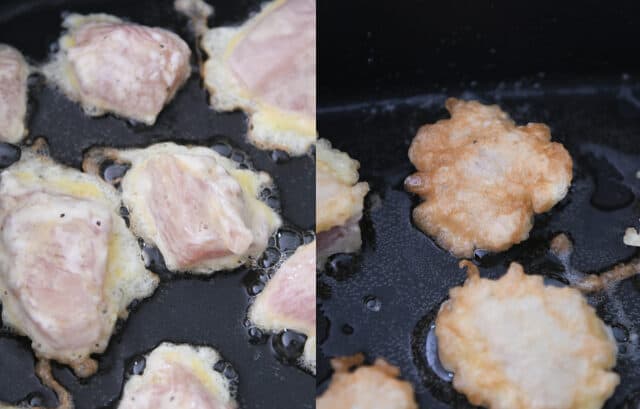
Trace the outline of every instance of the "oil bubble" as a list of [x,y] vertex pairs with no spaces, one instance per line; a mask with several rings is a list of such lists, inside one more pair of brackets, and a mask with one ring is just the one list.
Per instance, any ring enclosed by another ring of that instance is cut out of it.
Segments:
[[325,273],[329,276],[339,281],[344,280],[348,278],[354,273],[355,267],[355,258],[353,254],[345,253],[339,253],[331,256],[328,260],[325,269]]
[[261,291],[262,292],[265,286],[264,282],[260,281],[258,281],[249,287],[248,286],[248,291],[249,295],[254,296],[258,295]]
[[283,163],[289,160],[290,158],[289,154],[287,152],[280,150],[275,150],[271,152],[271,159],[276,163]]
[[231,156],[233,149],[229,144],[222,142],[218,142],[211,146],[212,151],[213,150],[222,156],[225,157],[229,158]]
[[346,335],[352,335],[354,332],[354,328],[348,324],[344,324],[341,328],[341,331]]
[[216,362],[213,367],[214,371],[221,373],[223,372],[226,366],[226,362],[224,360],[220,360]]
[[159,265],[164,265],[164,261],[162,255],[157,247],[149,246],[145,244],[143,250],[143,254],[145,265],[148,268],[156,267]]
[[113,184],[117,183],[126,173],[130,168],[130,164],[117,163],[110,161],[106,161],[101,164],[101,170],[102,178],[107,182]]
[[130,364],[127,372],[131,375],[142,375],[146,367],[146,358],[144,357],[138,357],[133,360]]
[[234,150],[231,155],[230,158],[236,162],[241,163],[243,163],[245,160],[245,155],[242,153]]
[[445,369],[440,360],[438,353],[438,346],[437,339],[435,331],[435,324],[432,324],[429,329],[426,339],[426,350],[425,348],[427,363],[430,369],[441,379],[447,382],[451,382],[453,378],[453,374]]
[[142,249],[143,259],[146,268],[161,276],[170,276],[171,274],[166,265],[162,254],[158,248],[154,246],[151,246],[143,242]]
[[269,188],[265,188],[261,191],[260,196],[261,198],[265,198],[269,197],[272,193],[272,190]]
[[499,255],[484,249],[474,249],[474,260],[479,266],[484,267],[490,267],[495,265],[500,262],[501,259]]
[[281,228],[276,234],[276,243],[278,247],[281,251],[293,251],[303,243],[303,239],[301,234],[294,230],[286,228]]
[[629,333],[626,327],[620,324],[614,324],[610,326],[610,327],[612,331],[613,335],[617,342],[622,343],[628,342],[629,340]]
[[266,334],[260,329],[256,327],[252,327],[248,329],[249,341],[250,343],[255,345],[258,344],[264,344],[268,338]]
[[369,295],[364,297],[363,302],[366,309],[373,312],[379,312],[381,309],[382,304],[380,299],[375,296],[371,295]]
[[236,380],[238,379],[238,375],[236,370],[228,363],[227,363],[223,371],[223,376],[229,380]]
[[266,204],[271,208],[275,210],[279,210],[281,206],[280,200],[278,196],[270,196],[265,199]]
[[303,243],[306,244],[310,243],[316,239],[316,237],[315,232],[311,231],[305,231],[303,234]]
[[23,407],[40,407],[44,406],[45,403],[44,398],[40,393],[35,392],[28,395],[18,403],[18,406]]
[[294,331],[286,330],[273,336],[271,344],[277,359],[284,363],[292,364],[296,364],[302,355],[304,350],[304,347],[307,337],[304,335]]
[[270,268],[275,266],[279,262],[281,255],[278,249],[274,247],[268,247],[258,261],[258,265],[263,268]]
[[127,227],[130,227],[130,215],[129,211],[125,206],[121,206],[119,212],[121,216],[124,220]]

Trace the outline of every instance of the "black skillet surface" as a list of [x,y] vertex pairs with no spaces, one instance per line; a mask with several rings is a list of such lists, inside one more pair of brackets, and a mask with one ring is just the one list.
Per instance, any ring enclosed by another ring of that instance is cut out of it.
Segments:
[[[449,117],[443,107],[445,98],[451,96],[500,104],[518,123],[543,122],[551,127],[553,139],[564,144],[574,159],[574,181],[568,196],[549,213],[537,217],[530,239],[504,253],[476,260],[483,276],[500,277],[511,261],[521,262],[529,273],[546,275],[551,283],[561,284],[564,266],[547,252],[550,239],[559,233],[568,233],[575,245],[572,267],[587,272],[599,272],[640,254],[621,242],[625,227],[638,226],[640,182],[635,176],[640,167],[640,85],[638,78],[638,60],[631,57],[639,30],[635,20],[637,3],[614,2],[605,8],[594,2],[468,2],[460,0],[439,3],[414,0],[405,2],[351,2],[338,8],[322,2],[319,8],[319,134],[361,162],[360,177],[372,186],[362,224],[364,247],[351,266],[319,275],[318,393],[324,389],[330,378],[329,357],[364,352],[369,358],[384,357],[401,368],[402,376],[414,385],[421,408],[470,408],[464,397],[453,390],[451,384],[439,378],[427,362],[426,335],[441,303],[447,298],[449,289],[463,283],[465,275],[455,258],[438,247],[411,223],[411,210],[419,201],[403,189],[403,179],[415,170],[406,158],[409,145],[420,125]],[[640,403],[639,345],[640,315],[640,280],[636,277],[620,284],[612,292],[588,297],[602,319],[614,327],[620,350],[616,369],[622,381],[606,408],[637,408]]]
[[[549,213],[538,217],[530,239],[503,254],[486,257],[479,262],[483,276],[497,277],[503,274],[511,260],[523,263],[526,271],[555,278],[561,274],[562,265],[547,253],[549,241],[557,233],[568,233],[575,245],[573,267],[585,272],[597,272],[634,256],[637,252],[621,243],[625,227],[637,226],[640,213],[635,197],[640,191],[640,181],[634,175],[640,168],[640,147],[631,143],[639,131],[640,106],[634,95],[640,95],[640,88],[621,82],[607,86],[568,89],[551,87],[513,90],[511,86],[498,90],[440,94],[370,105],[343,107],[338,111],[326,110],[320,114],[320,131],[331,135],[334,146],[351,154],[361,162],[361,179],[369,181],[373,193],[368,196],[368,211],[363,222],[364,250],[356,259],[353,273],[323,274],[319,314],[320,368],[317,381],[321,383],[330,375],[324,357],[364,352],[371,358],[381,356],[400,366],[404,377],[416,386],[421,408],[465,407],[463,398],[453,393],[449,384],[439,379],[426,363],[426,331],[451,287],[462,284],[466,274],[459,269],[455,258],[437,246],[411,223],[411,210],[418,202],[403,190],[403,179],[414,170],[406,158],[409,144],[419,125],[447,117],[442,107],[447,94],[501,104],[518,122],[539,121],[550,125],[554,139],[565,144],[574,159],[574,181],[568,197]],[[618,287],[614,297],[590,297],[604,321],[626,327],[628,337],[640,330],[639,280],[627,280]],[[640,378],[636,368],[640,350],[636,341],[619,343],[629,351],[619,355],[618,369],[623,381],[609,407],[617,407],[633,391],[640,391]],[[363,145],[348,135],[366,135],[368,143]]]
[[[251,344],[244,322],[250,299],[244,278],[253,276],[251,271],[241,270],[205,279],[191,277],[169,278],[165,275],[154,295],[136,306],[128,319],[112,339],[106,353],[98,357],[100,366],[98,374],[86,380],[77,380],[68,368],[54,365],[54,375],[72,392],[78,409],[94,409],[111,406],[118,400],[128,367],[136,357],[150,350],[163,341],[184,342],[214,346],[239,374],[239,401],[242,408],[310,408],[313,396],[313,378],[296,367],[282,364],[275,358],[269,341],[256,345]],[[30,96],[31,114],[28,124],[31,136],[46,136],[53,159],[78,168],[84,151],[95,144],[118,147],[145,146],[158,141],[174,140],[207,145],[223,140],[249,155],[256,168],[271,173],[279,190],[282,213],[285,223],[301,231],[314,228],[314,163],[308,156],[275,163],[270,152],[257,150],[245,142],[246,121],[243,113],[216,113],[207,106],[207,94],[200,85],[199,75],[195,72],[184,88],[161,114],[153,127],[133,126],[115,117],[88,118],[78,106],[34,77]],[[4,2],[0,7],[0,42],[9,43],[23,52],[33,65],[47,59],[50,47],[60,35],[61,12],[106,12],[148,25],[165,27],[177,33],[189,43],[193,51],[195,42],[187,27],[187,21],[172,10],[172,1],[108,1],[104,0],[86,1],[35,0]],[[17,402],[32,394],[46,406],[56,406],[55,396],[40,385],[33,373],[34,360],[27,340],[2,331],[0,335],[0,401]],[[259,1],[212,1],[217,10],[209,25],[239,24],[259,8]],[[293,247],[290,241],[281,247]]]

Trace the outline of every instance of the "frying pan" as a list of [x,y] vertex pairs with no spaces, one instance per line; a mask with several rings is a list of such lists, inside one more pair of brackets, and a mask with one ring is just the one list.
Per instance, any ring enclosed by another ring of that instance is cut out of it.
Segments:
[[[427,3],[415,0],[403,2],[350,2],[337,7],[320,2],[318,12],[319,48],[318,119],[319,135],[361,162],[360,177],[372,185],[362,223],[364,249],[353,257],[338,255],[318,277],[318,359],[317,394],[322,392],[331,378],[328,358],[362,352],[371,360],[382,356],[401,369],[402,376],[414,385],[420,408],[468,408],[472,406],[441,377],[428,360],[427,337],[441,303],[447,299],[449,289],[462,284],[466,276],[455,259],[412,224],[411,211],[419,201],[403,189],[403,179],[415,171],[407,157],[410,142],[421,125],[449,117],[444,108],[445,98],[451,96],[499,104],[517,123],[540,122],[550,125],[553,139],[564,144],[574,159],[574,180],[568,196],[551,211],[538,217],[528,240],[501,254],[478,254],[475,260],[483,276],[495,278],[503,275],[511,261],[519,261],[528,273],[543,275],[550,284],[562,285],[563,264],[548,252],[550,240],[557,234],[566,232],[575,244],[571,267],[595,274],[638,256],[639,251],[622,243],[625,227],[638,227],[640,182],[635,176],[640,167],[640,67],[633,54],[640,29],[634,20],[638,10],[638,3],[611,2],[605,8],[593,2],[468,2],[460,0]],[[638,340],[640,325],[640,281],[637,276],[618,284],[613,290],[587,296],[601,318],[613,328],[620,349],[616,369],[622,380],[606,408],[638,408],[640,404],[640,374]]]
[[[123,381],[139,357],[164,341],[210,345],[218,349],[225,360],[231,363],[239,376],[238,397],[242,408],[310,408],[314,397],[313,377],[294,366],[282,363],[275,356],[270,338],[254,344],[244,323],[250,299],[248,288],[254,283],[255,270],[243,268],[204,279],[190,276],[173,277],[155,266],[162,279],[154,295],[134,306],[128,320],[120,324],[105,353],[98,356],[100,371],[84,381],[77,379],[67,367],[54,365],[54,376],[73,393],[77,409],[113,407],[120,397]],[[45,136],[48,141],[52,158],[79,169],[84,151],[95,145],[120,147],[146,146],[159,141],[173,140],[225,149],[229,146],[248,155],[255,167],[272,175],[280,194],[271,201],[279,203],[285,226],[274,244],[289,252],[299,243],[301,233],[314,228],[314,163],[310,156],[282,160],[283,156],[259,150],[245,143],[246,117],[242,112],[216,113],[207,106],[207,94],[201,85],[199,76],[195,71],[184,88],[161,114],[153,127],[136,126],[111,116],[92,118],[85,116],[79,106],[48,86],[39,77],[31,78],[29,128],[31,137]],[[0,7],[0,42],[9,43],[23,52],[32,64],[43,62],[60,33],[62,12],[105,12],[148,25],[164,27],[176,32],[195,50],[195,40],[187,25],[187,20],[175,13],[169,0],[116,1],[96,0],[32,0],[28,1],[5,1]],[[55,396],[40,384],[34,373],[34,359],[27,339],[3,330],[0,334],[0,401],[11,402],[29,401],[49,407],[56,406]],[[216,11],[209,23],[213,25],[239,24],[260,7],[259,1],[211,1]]]

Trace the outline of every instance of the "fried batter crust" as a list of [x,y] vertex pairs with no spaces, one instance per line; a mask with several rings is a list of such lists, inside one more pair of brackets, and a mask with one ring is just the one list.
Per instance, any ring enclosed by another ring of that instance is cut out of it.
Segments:
[[578,290],[567,287],[561,288],[545,286],[541,276],[525,275],[520,264],[512,263],[506,274],[498,280],[480,278],[477,269],[467,261],[471,276],[464,285],[450,290],[450,299],[443,304],[436,319],[436,333],[441,361],[446,369],[454,373],[453,384],[455,389],[465,394],[471,403],[493,409],[598,409],[612,395],[619,382],[619,376],[611,370],[616,364],[617,346],[610,330],[598,317]]
[[[331,363],[335,371],[331,383],[325,393],[316,400],[316,409],[415,409],[419,408],[415,402],[413,388],[409,382],[397,379],[400,373],[399,369],[380,358],[375,361],[374,365],[368,366],[360,366],[364,361],[364,357],[361,353],[353,356],[333,359]],[[353,366],[358,367],[352,372],[348,372]]]
[[362,216],[364,198],[370,189],[367,182],[358,182],[359,176],[358,171],[360,164],[345,153],[333,148],[328,140],[321,139],[317,141],[316,182],[316,232],[320,233],[329,230],[334,227],[344,225],[350,220],[359,221]]
[[552,142],[549,128],[545,124],[533,123],[518,127],[497,105],[484,105],[475,101],[465,101],[449,98],[445,104],[452,118],[421,126],[411,145],[408,156],[418,171],[405,180],[405,189],[418,195],[425,201],[414,209],[413,218],[418,227],[436,240],[438,244],[459,257],[471,257],[475,248],[498,252],[526,239],[533,224],[533,214],[547,212],[566,195],[572,179],[572,158],[561,144]]

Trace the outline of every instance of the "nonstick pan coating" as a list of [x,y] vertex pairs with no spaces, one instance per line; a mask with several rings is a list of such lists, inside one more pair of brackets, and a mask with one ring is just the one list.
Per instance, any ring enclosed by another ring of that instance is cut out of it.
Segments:
[[[640,180],[635,176],[640,167],[640,85],[626,74],[613,78],[572,83],[556,83],[539,78],[511,82],[475,84],[465,83],[438,93],[396,100],[370,100],[359,104],[324,106],[318,113],[319,132],[336,146],[361,162],[360,177],[372,185],[363,222],[363,252],[355,258],[352,270],[319,276],[319,369],[318,378],[319,392],[325,387],[330,375],[327,357],[364,352],[369,358],[384,357],[400,367],[403,377],[414,385],[421,408],[470,408],[463,396],[455,392],[450,384],[438,378],[426,362],[426,333],[449,289],[463,283],[466,274],[457,267],[458,261],[411,224],[411,210],[419,202],[403,190],[403,179],[414,171],[407,157],[408,147],[419,126],[449,117],[443,107],[447,95],[500,104],[518,123],[541,122],[550,125],[553,139],[564,144],[574,159],[574,180],[568,196],[549,213],[538,216],[529,239],[502,254],[487,256],[478,262],[483,276],[500,277],[512,260],[522,263],[528,273],[541,274],[556,282],[564,267],[547,252],[550,239],[559,233],[567,233],[574,243],[573,267],[585,272],[599,272],[640,254],[635,248],[623,245],[622,238],[625,228],[638,225],[640,210],[636,198],[640,191]],[[637,276],[623,282],[611,293],[596,294],[587,298],[604,321],[613,326],[620,350],[616,371],[621,375],[621,383],[606,408],[636,408],[640,402],[639,346],[637,337],[640,329],[640,282]]]
[[[252,272],[242,270],[216,275],[209,279],[186,277],[171,279],[164,276],[155,294],[135,307],[127,321],[117,330],[106,352],[98,357],[101,370],[88,380],[77,380],[68,368],[54,365],[54,376],[73,393],[77,409],[93,409],[112,406],[119,399],[125,375],[131,362],[163,341],[184,342],[214,346],[239,374],[239,401],[242,408],[311,408],[314,394],[314,379],[296,367],[282,364],[273,355],[269,341],[259,345],[251,344],[244,322],[250,299],[243,279]],[[223,140],[249,155],[255,167],[272,175],[279,190],[284,223],[301,230],[312,230],[314,226],[314,163],[309,155],[276,163],[271,157],[271,152],[259,150],[245,143],[246,117],[242,112],[216,113],[208,107],[206,91],[201,87],[199,75],[195,71],[184,88],[161,114],[153,127],[133,126],[115,117],[90,118],[84,115],[80,107],[35,77],[31,87],[29,128],[31,137],[45,136],[48,141],[53,159],[79,168],[84,150],[96,145],[119,147],[146,146],[155,142],[170,140],[207,145]],[[174,13],[171,0],[115,1],[82,1],[43,0],[39,1],[5,1],[0,7],[0,42],[9,43],[23,52],[33,65],[46,60],[51,46],[60,34],[62,12],[105,12],[148,25],[165,27],[177,33],[195,49],[195,41],[187,26],[187,20]],[[0,334],[0,401],[17,402],[29,397],[49,407],[56,406],[55,396],[40,385],[33,372],[34,360],[27,339],[13,336],[4,329]],[[259,9],[260,1],[210,1],[216,10],[209,25],[238,24]]]

